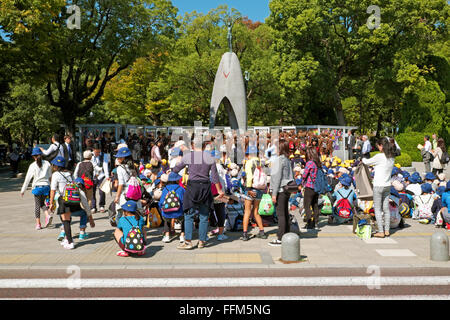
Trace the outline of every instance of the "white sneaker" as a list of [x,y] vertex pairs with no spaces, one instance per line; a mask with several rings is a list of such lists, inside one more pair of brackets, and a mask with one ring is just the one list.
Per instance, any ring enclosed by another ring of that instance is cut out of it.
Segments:
[[92,208],[91,211],[92,214],[96,213],[96,209],[94,208]]
[[222,241],[228,239],[229,237],[224,234],[220,234],[222,235],[218,235],[217,239],[218,241]]
[[68,244],[68,241],[65,237],[60,243],[61,246],[64,246]]
[[68,243],[63,246],[65,248],[63,249],[67,249],[70,250],[75,248],[73,247],[75,247],[73,242],[69,244]]
[[185,237],[182,235],[180,235],[179,243],[180,241],[180,243],[184,243],[185,241]]
[[104,207],[100,207],[100,212],[103,213],[105,212],[105,208]]
[[167,235],[165,235],[162,240],[162,242],[167,243],[171,242],[170,241],[170,237]]

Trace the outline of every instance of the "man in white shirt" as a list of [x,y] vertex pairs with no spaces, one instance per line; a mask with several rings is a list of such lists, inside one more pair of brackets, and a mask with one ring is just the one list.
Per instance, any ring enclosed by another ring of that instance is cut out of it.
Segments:
[[97,211],[96,206],[96,190],[99,190],[100,199],[99,203],[100,207],[100,212],[105,212],[105,193],[99,188],[102,183],[104,179],[110,179],[109,166],[109,155],[102,153],[100,145],[94,145],[93,156],[91,160],[93,164],[94,168],[94,180],[93,197],[91,209],[93,213]]
[[363,158],[369,159],[370,157],[370,153],[372,148],[369,140],[366,134],[362,138],[363,144],[361,152]]
[[[58,156],[64,157],[64,151],[63,144],[62,146],[59,142],[60,138],[58,134],[54,134],[51,139],[52,141],[52,145],[46,150],[45,150],[42,148],[40,148],[42,152],[42,154],[44,158],[49,156],[57,150],[58,150],[58,153],[53,157],[51,158],[55,158]],[[53,159],[47,159],[50,161]]]
[[429,142],[430,138],[427,134],[424,138],[424,146],[422,150],[421,151],[425,167],[425,171],[426,173],[431,172],[431,155],[432,145],[430,141]]

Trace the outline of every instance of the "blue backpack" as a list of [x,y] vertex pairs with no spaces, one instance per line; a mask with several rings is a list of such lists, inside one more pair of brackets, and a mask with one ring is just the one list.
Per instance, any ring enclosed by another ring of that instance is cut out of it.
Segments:
[[327,180],[323,171],[321,168],[318,168],[316,178],[314,185],[314,191],[317,193],[322,194],[326,194],[328,191],[328,185]]

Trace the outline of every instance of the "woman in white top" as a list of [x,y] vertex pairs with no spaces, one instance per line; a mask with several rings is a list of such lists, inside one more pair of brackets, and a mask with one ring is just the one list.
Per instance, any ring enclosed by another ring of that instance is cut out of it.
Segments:
[[[375,173],[373,183],[373,196],[375,216],[377,221],[378,231],[373,237],[383,238],[390,235],[390,218],[389,201],[391,185],[391,175],[395,160],[395,153],[396,149],[394,139],[380,138],[376,144],[377,148],[381,152],[370,159],[362,158],[363,163],[370,166],[374,166]],[[384,225],[383,222],[383,217],[384,219]]]
[[47,227],[51,221],[51,217],[49,213],[45,204],[45,198],[50,194],[50,188],[51,166],[49,162],[42,159],[42,151],[38,148],[33,148],[32,155],[35,161],[29,166],[26,177],[21,190],[21,196],[23,197],[26,190],[32,178],[33,179],[32,186],[32,193],[35,199],[35,213],[36,225],[35,229],[38,230],[42,229],[41,225],[40,218],[41,209],[43,209],[46,215],[46,219],[44,227]]
[[434,157],[434,159],[432,163],[432,173],[436,175],[437,175],[444,172],[443,171],[445,165],[441,164],[441,160],[444,152],[446,152],[445,141],[441,138],[439,138],[437,142],[437,148],[431,151]]

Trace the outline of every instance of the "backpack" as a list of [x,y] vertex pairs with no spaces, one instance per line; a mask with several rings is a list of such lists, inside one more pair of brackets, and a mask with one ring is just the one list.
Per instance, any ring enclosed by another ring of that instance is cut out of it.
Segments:
[[423,201],[420,197],[419,195],[418,200],[419,198],[420,202],[416,209],[417,211],[417,215],[419,219],[431,219],[433,216],[432,209],[431,211],[432,206],[432,202],[433,198],[432,195],[430,195],[428,201],[424,202]]
[[147,216],[147,228],[157,228],[161,226],[162,220],[159,212],[157,207],[151,207],[153,208],[148,208],[145,213]]
[[242,230],[242,226],[243,216],[240,212],[240,211],[232,207],[230,209],[230,206],[226,206],[226,213],[227,211],[225,225],[226,230],[233,231],[238,231]]
[[[347,197],[343,197],[339,200],[337,202],[335,208],[336,206],[336,213],[339,217],[344,218],[351,218],[353,215],[353,211],[349,199],[348,201],[348,196],[352,193],[350,192],[347,196]],[[338,191],[336,192],[340,193],[338,194],[342,196],[342,194]]]
[[46,156],[42,155],[42,159],[50,162],[56,158],[59,153],[61,145],[62,144],[57,143],[53,143],[56,147],[57,145],[57,149],[48,155]]
[[400,200],[399,211],[400,215],[404,218],[408,218],[411,217],[411,209],[414,207],[412,201],[408,196],[407,194],[400,193]]
[[63,193],[61,196],[65,204],[70,205],[76,205],[81,203],[81,199],[80,192],[78,185],[74,182],[67,179],[66,176],[60,173],[65,179],[68,183],[66,184],[64,188]]
[[138,226],[133,226],[126,216],[125,219],[132,227],[130,231],[128,233],[126,237],[124,247],[125,245],[125,251],[132,253],[137,253],[139,254],[144,252],[145,251],[144,240],[144,236],[141,230]]
[[315,182],[314,183],[314,190],[315,192],[320,194],[324,194],[328,192],[328,185],[326,177],[322,169],[320,168],[318,168]]
[[450,157],[448,153],[447,152],[443,152],[441,158],[439,159],[441,164],[444,165],[449,163],[450,161]]
[[166,213],[179,211],[181,207],[181,203],[179,197],[176,193],[176,191],[179,187],[179,186],[173,190],[168,192],[165,197],[161,210]]
[[255,167],[254,171],[253,172],[253,177],[252,188],[260,190],[265,189],[266,189],[267,185],[267,175],[264,173],[263,168],[262,169],[260,162],[258,166],[258,164],[254,165]]
[[333,211],[332,205],[330,200],[328,196],[326,195],[324,195],[322,199],[324,200],[323,205],[321,211],[322,214],[325,215],[331,215]]
[[142,195],[142,191],[139,182],[136,177],[132,176],[128,181],[127,183],[128,189],[127,188],[126,198],[132,200],[137,201],[141,199]]
[[92,188],[93,188],[94,184],[92,180],[89,178],[84,175],[86,174],[84,174],[80,177],[84,180],[85,188],[88,190]]

